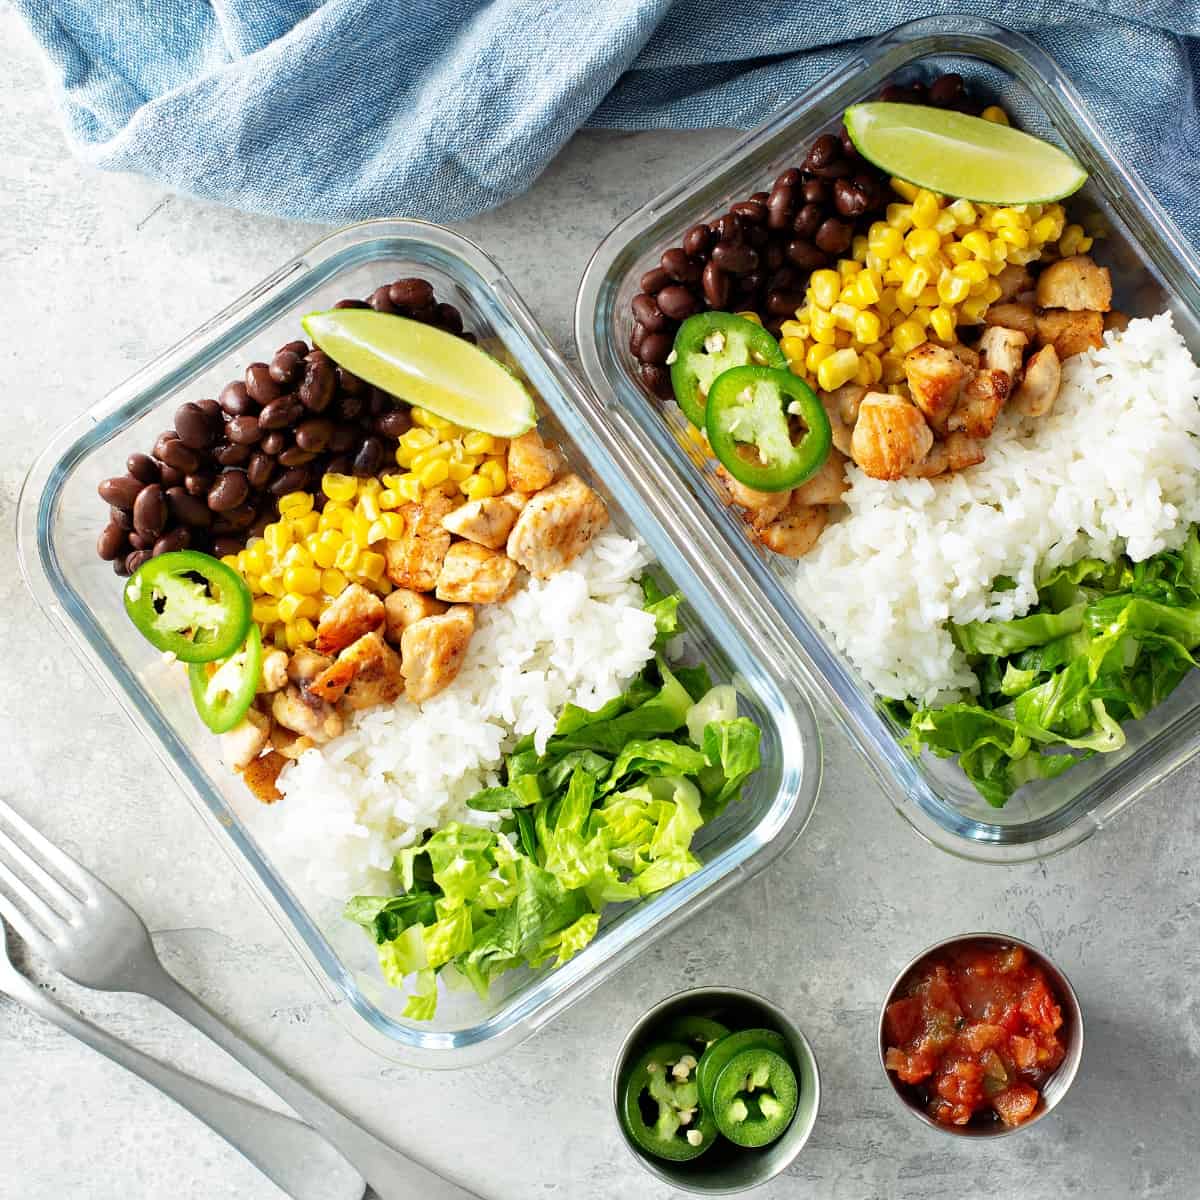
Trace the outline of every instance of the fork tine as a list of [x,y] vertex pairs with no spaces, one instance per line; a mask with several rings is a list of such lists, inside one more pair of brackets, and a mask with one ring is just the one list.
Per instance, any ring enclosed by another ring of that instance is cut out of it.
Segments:
[[7,859],[8,863],[20,871],[41,890],[45,899],[66,918],[77,914],[82,902],[53,876],[27,851],[0,827],[0,866]]
[[[33,924],[30,917],[16,905],[6,891],[0,890],[0,913],[18,932],[29,945],[44,958],[52,958],[55,948],[51,939]],[[50,928],[61,925],[61,919],[55,914],[15,875],[0,862],[0,880],[19,895],[36,916]]]
[[[74,885],[75,893],[80,899],[87,900],[94,894],[98,886],[103,887],[99,880],[74,859],[47,839],[1,798],[0,800],[0,817],[21,834],[24,839],[41,857],[43,871],[47,862],[54,865],[65,879]],[[28,859],[27,853],[23,856]]]

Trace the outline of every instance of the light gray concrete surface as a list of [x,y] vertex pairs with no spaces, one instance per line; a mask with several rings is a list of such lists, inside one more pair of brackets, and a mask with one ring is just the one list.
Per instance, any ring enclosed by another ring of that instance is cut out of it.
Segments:
[[[918,841],[897,818],[845,739],[824,719],[826,778],[808,834],[772,869],[652,949],[525,1045],[498,1061],[461,1073],[420,1074],[379,1060],[346,1034],[279,932],[108,696],[95,690],[27,596],[18,576],[11,530],[22,475],[56,428],[317,236],[319,228],[255,218],[170,196],[142,180],[95,174],[69,159],[32,53],[12,12],[0,12],[0,624],[5,639],[0,696],[0,794],[106,877],[144,914],[170,967],[227,1018],[374,1130],[457,1176],[489,1200],[648,1198],[670,1195],[627,1158],[609,1113],[609,1065],[623,1033],[654,1000],[689,984],[735,982],[779,999],[812,1039],[823,1070],[824,1104],[810,1145],[785,1177],[758,1193],[764,1200],[997,1197],[1195,1197],[1199,1114],[1200,768],[1181,770],[1117,823],[1063,858],[1000,870],[960,862]],[[933,939],[968,928],[1001,928],[1045,946],[1074,979],[1087,1012],[1088,1045],[1078,1082],[1055,1116],[1032,1131],[992,1143],[960,1143],[928,1131],[896,1107],[879,1070],[873,1040],[881,992],[902,960]],[[227,1146],[158,1094],[4,1000],[0,1002],[0,1197],[28,1200],[274,1200],[280,1194]],[[462,227],[497,257],[560,346],[569,347],[574,289],[593,246],[623,212],[727,143],[726,132],[580,137],[522,200]],[[86,993],[29,964],[44,986],[135,1044],[221,1085],[265,1101],[264,1091],[212,1046],[147,1000]]]

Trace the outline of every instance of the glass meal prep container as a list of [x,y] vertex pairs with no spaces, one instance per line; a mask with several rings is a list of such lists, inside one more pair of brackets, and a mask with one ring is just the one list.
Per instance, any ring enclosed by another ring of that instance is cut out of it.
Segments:
[[1087,186],[1066,204],[1088,231],[1103,234],[1091,252],[1113,269],[1114,306],[1136,317],[1169,310],[1194,355],[1200,356],[1200,266],[1192,250],[1140,181],[1122,166],[1059,66],[1029,40],[988,22],[965,16],[943,16],[904,24],[852,51],[848,61],[758,129],[623,220],[600,245],[584,275],[576,308],[576,337],[584,374],[604,405],[607,424],[623,441],[649,441],[662,460],[660,487],[672,509],[698,508],[754,585],[759,623],[785,632],[786,651],[861,751],[897,810],[926,838],[953,854],[982,861],[1011,862],[1046,856],[1074,845],[1107,823],[1200,747],[1200,672],[1193,671],[1164,705],[1125,729],[1129,740],[1121,752],[1093,757],[1056,779],[1025,786],[1001,809],[991,808],[953,762],[925,754],[916,762],[897,744],[897,728],[877,708],[873,692],[811,614],[802,610],[788,586],[791,564],[754,544],[718,495],[711,467],[697,468],[680,443],[688,424],[679,411],[649,396],[636,379],[636,362],[629,348],[631,299],[640,289],[637,281],[692,224],[712,220],[801,160],[816,135],[837,129],[846,106],[875,97],[885,84],[959,71],[979,97],[1006,107],[1017,126],[1066,146],[1091,174]]
[[[596,401],[582,390],[499,268],[472,243],[435,225],[386,219],[335,232],[289,263],[62,430],[29,472],[18,507],[18,537],[22,570],[37,600],[151,744],[311,968],[320,986],[355,1033],[381,1052],[418,1066],[454,1067],[472,1064],[517,1043],[605,979],[657,938],[772,861],[802,832],[815,804],[822,758],[814,716],[796,675],[757,651],[750,596],[703,526],[661,502],[653,463],[606,428]],[[252,833],[268,819],[287,820],[286,800],[265,811],[220,759],[218,742],[196,715],[182,671],[167,666],[127,619],[122,604],[122,583],[94,549],[107,510],[95,493],[99,481],[117,471],[129,453],[150,446],[181,402],[217,394],[223,383],[300,333],[301,315],[413,273],[428,278],[490,349],[506,357],[540,396],[541,429],[565,448],[573,465],[605,495],[616,527],[639,534],[657,560],[654,572],[683,591],[686,642],[718,678],[736,684],[742,712],[762,728],[762,768],[747,785],[744,799],[698,833],[694,847],[703,869],[658,895],[607,911],[595,941],[560,969],[518,972],[497,982],[486,1005],[471,990],[444,995],[435,1022],[417,1023],[400,1018],[404,995],[387,987],[378,973],[372,941],[340,915],[341,903],[306,906],[288,886]]]

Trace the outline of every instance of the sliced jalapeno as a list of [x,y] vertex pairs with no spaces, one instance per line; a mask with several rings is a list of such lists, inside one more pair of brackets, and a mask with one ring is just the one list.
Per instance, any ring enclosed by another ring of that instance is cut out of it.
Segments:
[[715,1083],[720,1073],[737,1054],[750,1049],[771,1051],[780,1055],[786,1059],[790,1058],[790,1051],[785,1038],[776,1031],[768,1029],[750,1029],[729,1034],[708,1048],[700,1060],[697,1075],[702,1105],[706,1111],[712,1112]]
[[741,1147],[756,1148],[769,1145],[784,1133],[796,1112],[798,1101],[798,1084],[794,1070],[781,1055],[762,1049],[748,1049],[736,1054],[725,1066],[716,1079],[713,1100],[713,1115],[718,1129],[728,1140]]
[[671,370],[672,385],[677,403],[693,425],[704,429],[707,399],[714,381],[724,372],[734,367],[756,363],[783,369],[787,367],[787,360],[775,338],[761,326],[745,318],[726,312],[705,312],[684,320],[676,335]]
[[812,389],[790,371],[754,365],[728,369],[716,379],[709,393],[705,427],[712,451],[732,477],[747,486],[762,492],[786,491],[800,485],[822,466],[829,454],[832,440],[829,418]]
[[209,729],[218,734],[231,730],[239,723],[252,704],[261,678],[262,666],[262,647],[260,629],[252,623],[245,641],[237,653],[220,663],[189,663],[189,683],[194,705]]
[[717,1129],[712,1116],[701,1108],[695,1073],[698,1059],[684,1042],[663,1042],[652,1047],[639,1058],[627,1075],[621,1088],[621,1120],[631,1139],[648,1154],[671,1161],[688,1161],[704,1153],[716,1141]]
[[708,1048],[729,1034],[729,1029],[718,1021],[700,1016],[680,1016],[668,1023],[663,1030],[663,1036],[671,1041],[687,1043],[691,1047],[698,1060]]
[[252,621],[252,598],[245,582],[235,570],[209,555],[187,550],[167,552],[145,562],[128,580],[123,593],[127,615],[146,639],[157,649],[174,654],[181,661],[189,663],[216,661],[233,655],[243,643]]

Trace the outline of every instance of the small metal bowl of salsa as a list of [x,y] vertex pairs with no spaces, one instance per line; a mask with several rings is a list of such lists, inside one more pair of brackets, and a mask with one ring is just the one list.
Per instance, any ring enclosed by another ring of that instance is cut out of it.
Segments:
[[923,950],[901,969],[882,1006],[878,1029],[880,1062],[893,1089],[905,1107],[924,1123],[943,1132],[970,1137],[999,1137],[1031,1126],[1049,1113],[1063,1098],[1077,1074],[1083,1047],[1083,1022],[1078,998],[1068,978],[1046,955],[1025,941],[999,933],[969,933],[948,938]]

